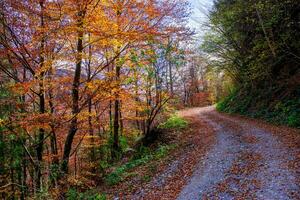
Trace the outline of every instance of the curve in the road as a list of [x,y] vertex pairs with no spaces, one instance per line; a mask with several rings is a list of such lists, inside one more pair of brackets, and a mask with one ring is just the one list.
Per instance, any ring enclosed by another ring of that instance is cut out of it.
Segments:
[[204,121],[206,119],[217,132],[217,142],[214,147],[199,164],[190,180],[178,196],[178,200],[216,199],[250,199],[277,200],[300,199],[299,190],[299,186],[297,183],[299,176],[295,171],[289,170],[286,164],[295,158],[297,152],[283,146],[274,135],[257,127],[244,121],[237,120],[230,117],[219,114],[212,108],[202,110],[201,115]]

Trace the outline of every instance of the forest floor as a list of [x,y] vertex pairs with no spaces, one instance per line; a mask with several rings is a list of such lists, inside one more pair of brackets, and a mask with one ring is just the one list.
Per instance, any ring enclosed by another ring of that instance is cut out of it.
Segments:
[[130,182],[136,188],[130,192],[115,196],[114,199],[171,199],[186,200],[209,199],[261,199],[265,200],[282,199],[300,199],[300,131],[282,126],[275,126],[258,120],[218,113],[213,107],[206,107],[182,110],[179,114],[190,121],[190,128],[179,135],[175,142],[180,143],[174,152],[167,158],[160,162],[159,169],[147,183],[138,183]]

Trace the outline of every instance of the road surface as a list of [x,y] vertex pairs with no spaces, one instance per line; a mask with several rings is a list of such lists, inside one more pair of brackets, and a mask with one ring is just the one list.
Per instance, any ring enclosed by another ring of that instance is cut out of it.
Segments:
[[207,121],[216,132],[216,142],[214,146],[198,164],[193,174],[182,189],[178,196],[178,200],[217,199],[231,200],[232,199],[248,199],[277,200],[300,199],[300,195],[299,180],[300,180],[299,167],[291,168],[289,164],[295,162],[299,156],[299,148],[292,147],[287,147],[281,143],[277,136],[269,132],[258,127],[253,123],[227,115],[223,115],[216,112],[212,106],[207,108],[199,109],[199,117],[203,120]]

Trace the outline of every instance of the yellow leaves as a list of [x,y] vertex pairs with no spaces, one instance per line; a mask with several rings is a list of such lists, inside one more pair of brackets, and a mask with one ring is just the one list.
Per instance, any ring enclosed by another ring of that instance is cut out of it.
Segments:
[[99,147],[100,145],[107,144],[108,140],[105,138],[101,138],[100,136],[96,135],[90,135],[87,133],[86,133],[83,139],[82,149],[83,148],[89,148],[87,149],[92,148]]
[[0,127],[4,125],[5,121],[4,120],[0,118]]
[[89,89],[93,90],[98,88],[102,88],[106,87],[106,82],[104,80],[96,79],[94,80],[93,80],[89,82],[86,83],[86,85]]
[[111,39],[111,44],[114,48],[114,49],[116,52],[120,50],[119,49],[123,46],[124,41],[123,43],[120,39],[113,39],[112,41]]
[[89,118],[87,117],[91,117],[95,118],[96,117],[96,113],[94,112],[89,113],[88,111],[81,111],[83,112],[79,112],[81,113],[77,115],[77,118],[82,121],[85,121]]
[[52,64],[53,66],[53,61],[51,60],[46,60],[43,64],[42,68],[41,66],[37,67],[39,68],[35,70],[35,77],[38,78],[41,74],[47,72],[50,68],[51,70]]
[[120,93],[121,89],[119,88],[113,88],[111,91],[111,92],[113,95],[118,94]]
[[110,6],[110,3],[112,3],[108,0],[102,0],[101,2],[102,6],[107,6],[105,7]]

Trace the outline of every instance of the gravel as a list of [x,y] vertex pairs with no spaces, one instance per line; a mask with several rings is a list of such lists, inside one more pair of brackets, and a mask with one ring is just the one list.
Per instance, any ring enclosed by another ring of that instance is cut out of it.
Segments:
[[[266,131],[258,128],[254,125],[245,121],[218,114],[210,107],[200,112],[200,117],[208,122],[217,132],[217,141],[215,145],[205,157],[201,159],[188,183],[182,190],[177,199],[180,200],[190,200],[205,199],[206,196],[209,199],[222,199],[226,200],[234,199],[238,197],[248,199],[277,200],[300,199],[299,191],[299,174],[295,171],[289,169],[286,165],[289,161],[296,159],[298,149],[290,149],[281,144],[277,137]],[[250,164],[255,165],[255,170],[245,173],[232,173],[231,168],[236,164],[242,172]],[[259,159],[254,161],[240,158],[246,153],[248,155],[258,155]],[[235,181],[229,181],[226,185],[227,189],[220,191],[217,187],[226,180],[237,180]],[[254,142],[245,141],[243,137],[249,137],[256,138]],[[255,186],[254,181],[261,183]]]

